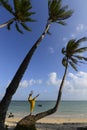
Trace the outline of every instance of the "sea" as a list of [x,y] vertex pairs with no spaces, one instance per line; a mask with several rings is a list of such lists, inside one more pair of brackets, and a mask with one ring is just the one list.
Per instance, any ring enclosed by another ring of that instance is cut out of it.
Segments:
[[[55,113],[50,116],[53,116],[55,118],[87,118],[87,101],[61,101],[59,105],[58,109]],[[11,101],[10,105],[8,109],[7,116],[8,116],[11,111],[13,113],[15,117],[22,118],[26,116],[27,114],[28,116],[30,112],[30,108],[29,104],[30,105],[28,101]],[[35,108],[33,112],[33,114],[39,113],[45,111],[50,110],[48,109],[53,108],[56,102],[57,101],[36,101]]]

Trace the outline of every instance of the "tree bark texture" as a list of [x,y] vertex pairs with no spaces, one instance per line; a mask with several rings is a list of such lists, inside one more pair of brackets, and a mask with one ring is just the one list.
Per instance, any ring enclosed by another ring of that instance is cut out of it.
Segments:
[[0,24],[0,28],[6,27],[6,26],[15,20],[15,18],[13,18],[11,19],[6,22],[2,24]]
[[36,126],[35,125],[36,121],[35,120],[35,116],[33,115],[29,115],[27,116],[18,122],[18,123],[14,130],[36,130]]
[[32,47],[29,51],[25,57],[23,61],[19,67],[16,73],[8,87],[7,86],[6,92],[3,98],[0,103],[0,130],[1,130],[1,126],[5,127],[4,126],[5,119],[6,117],[6,113],[8,109],[8,107],[11,101],[12,97],[16,91],[23,76],[29,64],[32,57],[38,46],[41,42],[47,33],[50,27],[50,24],[52,24],[48,21],[44,31],[42,34]]

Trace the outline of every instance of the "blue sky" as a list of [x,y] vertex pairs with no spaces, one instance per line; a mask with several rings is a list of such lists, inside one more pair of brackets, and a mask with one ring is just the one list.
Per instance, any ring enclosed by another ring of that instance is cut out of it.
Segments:
[[[35,96],[37,93],[41,93],[37,100],[56,100],[57,96],[58,90],[62,76],[64,72],[64,68],[61,63],[62,59],[61,48],[65,46],[68,40],[72,38],[76,38],[77,39],[87,36],[87,19],[86,15],[87,9],[87,0],[81,1],[83,0],[79,0],[76,4],[76,0],[63,0],[63,5],[68,5],[70,9],[74,10],[73,16],[66,20],[67,24],[66,26],[62,26],[57,24],[52,24],[50,30],[52,34],[51,36],[47,35],[46,36],[38,48],[33,56],[31,61],[21,82],[17,91],[13,97],[13,100],[27,100],[28,95],[31,90],[33,90]],[[29,23],[30,28],[31,26],[32,32],[30,32],[24,31],[24,35],[19,34],[15,29],[13,24],[11,30],[12,31],[8,31],[5,26],[5,28],[0,29],[0,98],[1,100],[9,83],[12,79],[17,70],[17,69],[28,51],[42,33],[45,27],[48,16],[47,0],[38,0],[38,5],[36,0],[32,0],[33,9],[31,10],[36,11],[36,14],[32,18],[38,21],[34,23]],[[87,76],[87,64],[83,64],[85,65],[80,65],[78,68],[79,72],[76,72],[70,68],[69,68],[66,81],[64,87],[62,98],[64,100],[87,100],[87,82],[86,84]],[[6,21],[11,18],[12,18],[12,16],[2,8],[0,6],[0,24],[4,23]],[[82,44],[87,46],[87,42],[86,42]]]

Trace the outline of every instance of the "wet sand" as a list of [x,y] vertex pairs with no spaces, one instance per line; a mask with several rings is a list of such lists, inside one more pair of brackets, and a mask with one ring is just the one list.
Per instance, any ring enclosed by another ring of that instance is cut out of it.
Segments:
[[[36,124],[37,130],[77,130],[78,127],[87,127],[87,118],[59,118],[47,117],[45,118],[44,118],[40,120],[38,120]],[[8,125],[9,130],[13,130],[13,129],[16,125],[19,120],[21,119],[19,118],[7,118],[6,121],[6,125]]]

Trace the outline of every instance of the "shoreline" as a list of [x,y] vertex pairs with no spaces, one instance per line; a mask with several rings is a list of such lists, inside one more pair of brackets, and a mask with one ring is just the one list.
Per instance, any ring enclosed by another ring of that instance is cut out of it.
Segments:
[[[50,117],[46,117],[37,121],[36,126],[37,130],[58,130],[56,129],[61,130],[77,130],[77,127],[87,127],[87,118],[56,118]],[[6,120],[5,124],[9,126],[9,128],[8,126],[9,130],[12,130],[16,125],[19,120],[21,120],[21,118],[17,118],[13,117],[15,118],[6,118]]]

